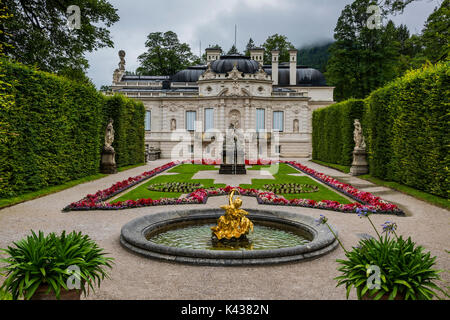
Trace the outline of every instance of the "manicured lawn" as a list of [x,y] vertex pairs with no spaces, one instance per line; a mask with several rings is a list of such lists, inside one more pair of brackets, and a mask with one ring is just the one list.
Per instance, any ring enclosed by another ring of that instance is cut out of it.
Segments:
[[169,192],[163,192],[151,191],[146,188],[151,184],[154,184],[176,182],[181,182],[198,183],[202,184],[204,188],[209,188],[216,187],[218,188],[227,186],[224,184],[214,184],[214,179],[191,179],[198,171],[209,170],[219,170],[211,165],[183,164],[166,171],[170,173],[179,173],[175,175],[159,175],[134,189],[126,193],[112,202],[114,203],[120,201],[131,200],[146,199],[150,198],[155,200],[163,198],[179,198],[183,193]]
[[[241,184],[240,187],[247,188],[263,189],[264,184],[282,184],[293,183],[314,185],[319,187],[319,191],[311,193],[285,194],[280,194],[287,199],[304,198],[318,201],[323,200],[330,200],[337,201],[343,204],[353,203],[334,191],[326,187],[315,180],[307,176],[294,176],[288,175],[294,173],[302,173],[288,165],[281,163],[279,165],[278,172],[273,174],[276,180],[270,179],[252,179],[252,185],[245,184]],[[262,166],[254,166],[248,170],[266,170],[270,168],[270,165],[264,165]]]
[[[219,170],[211,165],[202,165],[184,164],[179,166],[175,167],[168,171],[170,173],[179,173],[175,175],[160,175],[146,182],[134,189],[124,194],[112,202],[131,200],[145,199],[150,198],[154,200],[164,198],[177,198],[181,196],[181,193],[171,192],[163,192],[151,191],[147,189],[149,185],[154,184],[176,182],[201,183],[203,188],[224,187],[227,185],[221,184],[214,184],[214,180],[210,179],[192,179],[193,175],[199,171],[208,170]],[[307,184],[314,185],[319,187],[319,191],[312,193],[288,194],[282,194],[286,199],[305,198],[315,200],[334,200],[345,204],[351,202],[337,193],[324,186],[318,182],[306,176],[289,176],[288,174],[301,172],[285,164],[281,164],[277,166],[278,172],[275,171],[271,172],[276,179],[264,179],[263,174],[261,179],[252,179],[252,185],[241,184],[240,187],[247,188],[263,189],[263,184],[271,184],[294,183]],[[249,170],[270,170],[270,165],[248,167]]]

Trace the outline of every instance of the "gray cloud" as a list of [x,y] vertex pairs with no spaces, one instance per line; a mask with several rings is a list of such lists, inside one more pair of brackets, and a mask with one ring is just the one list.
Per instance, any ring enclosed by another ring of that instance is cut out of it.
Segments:
[[[117,67],[119,60],[117,53],[121,49],[126,51],[126,69],[132,71],[138,67],[137,57],[145,51],[146,36],[151,32],[172,30],[178,34],[180,41],[188,43],[194,54],[199,54],[200,40],[203,49],[211,44],[219,44],[227,51],[234,42],[234,25],[238,27],[237,44],[239,50],[243,51],[250,36],[258,46],[265,41],[267,37],[276,33],[285,35],[297,47],[333,39],[334,28],[342,9],[353,0],[198,0],[194,1],[174,0],[159,1],[137,0],[109,0],[117,10],[121,20],[110,28],[115,47],[103,49],[87,54],[90,65],[88,76],[92,78],[97,87],[111,83],[113,70]],[[411,4],[402,15],[392,17],[396,24],[405,23],[414,34],[420,32],[427,17],[441,1],[437,0],[423,0]]]

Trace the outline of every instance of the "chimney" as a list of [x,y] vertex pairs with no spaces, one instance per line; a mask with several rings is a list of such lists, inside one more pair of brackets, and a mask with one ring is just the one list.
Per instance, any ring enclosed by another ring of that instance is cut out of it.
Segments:
[[275,50],[271,52],[272,54],[272,75],[273,85],[278,85],[278,74],[279,56],[279,51],[277,50]]
[[207,64],[219,59],[221,59],[220,58],[222,51],[221,49],[213,48],[207,48],[206,50],[205,48],[206,56],[206,62]]
[[250,49],[250,57],[251,59],[256,61],[262,65],[264,62],[264,48],[255,48],[257,47]]
[[297,83],[297,50],[295,49],[291,49],[290,51],[289,49],[290,60],[290,64],[289,62],[290,68],[290,84],[291,86],[295,86]]

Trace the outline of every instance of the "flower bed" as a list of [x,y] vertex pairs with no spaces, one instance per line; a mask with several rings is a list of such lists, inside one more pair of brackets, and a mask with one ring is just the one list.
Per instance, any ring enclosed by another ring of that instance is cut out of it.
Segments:
[[270,191],[279,194],[288,194],[309,193],[319,192],[319,187],[314,185],[302,184],[294,183],[290,183],[288,184],[266,184],[263,186],[264,190]]
[[[327,200],[317,201],[309,199],[293,199],[289,200],[272,192],[252,189],[237,188],[241,195],[256,197],[259,204],[293,206],[322,209],[351,213],[357,213],[360,209],[369,210],[374,213],[404,215],[403,211],[395,205],[385,201],[367,192],[361,191],[347,184],[342,183],[330,177],[309,168],[299,163],[292,161],[279,161],[288,164],[354,199],[359,202],[348,204],[342,204],[336,201]],[[228,194],[233,187],[228,186],[224,188],[208,189],[198,189],[188,194],[186,198],[164,198],[156,200],[150,199],[129,200],[113,203],[105,202],[107,200],[131,187],[179,164],[186,163],[194,163],[193,159],[192,161],[182,161],[172,162],[139,175],[117,183],[107,189],[98,192],[93,195],[89,194],[84,198],[65,207],[63,211],[78,210],[116,210],[141,207],[163,205],[194,204],[205,204],[209,196],[220,196]]]

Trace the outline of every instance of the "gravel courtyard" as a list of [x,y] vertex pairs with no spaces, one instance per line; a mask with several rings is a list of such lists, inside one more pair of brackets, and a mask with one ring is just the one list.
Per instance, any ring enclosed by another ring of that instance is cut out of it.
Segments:
[[[0,249],[5,247],[29,234],[31,230],[41,230],[46,233],[77,230],[87,234],[109,253],[116,260],[109,279],[105,280],[100,288],[84,299],[345,299],[345,287],[336,287],[336,281],[332,279],[338,275],[336,259],[344,258],[344,251],[339,247],[331,253],[314,260],[273,266],[245,267],[211,267],[176,264],[147,259],[129,252],[120,246],[119,239],[121,227],[134,218],[173,209],[180,206],[161,206],[113,211],[81,211],[61,212],[62,208],[86,195],[108,187],[114,183],[139,174],[168,162],[168,160],[157,160],[146,165],[90,182],[47,196],[0,210]],[[429,204],[388,188],[376,186],[369,182],[311,162],[303,159],[294,159],[316,170],[353,185],[362,190],[370,192],[398,205],[406,212],[407,217],[399,217],[391,215],[371,215],[376,227],[388,220],[398,222],[398,233],[407,236],[411,235],[414,241],[423,246],[438,258],[436,268],[450,270],[450,235],[449,228],[450,218],[449,211]],[[375,234],[367,220],[361,219],[355,214],[346,214],[333,211],[293,207],[258,205],[255,198],[243,197],[243,209],[259,208],[266,207],[271,210],[289,211],[318,218],[320,214],[326,215],[330,222],[338,231],[343,244],[348,248],[356,245],[361,233]],[[183,209],[218,207],[226,202],[226,196],[210,197],[206,205],[182,205]],[[445,282],[437,283],[442,287],[449,285],[450,277],[449,272],[443,272],[441,276]],[[350,299],[356,299],[356,292],[352,290]]]

